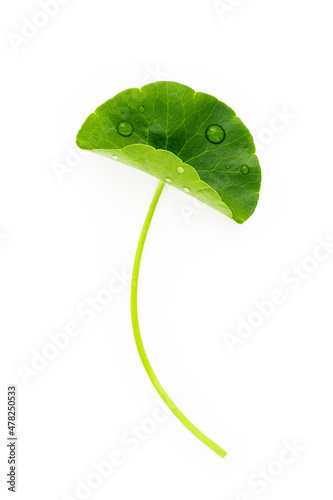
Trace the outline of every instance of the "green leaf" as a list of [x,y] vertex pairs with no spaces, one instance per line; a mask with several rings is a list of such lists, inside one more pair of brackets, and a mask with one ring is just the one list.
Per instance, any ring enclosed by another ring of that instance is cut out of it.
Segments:
[[140,89],[134,88],[123,91],[97,108],[95,112],[88,117],[77,136],[77,143],[80,148],[90,150],[146,172],[202,201],[240,223],[248,219],[257,205],[261,181],[261,171],[252,136],[233,110],[213,96],[195,91],[188,87],[174,82],[161,81],[144,86]]

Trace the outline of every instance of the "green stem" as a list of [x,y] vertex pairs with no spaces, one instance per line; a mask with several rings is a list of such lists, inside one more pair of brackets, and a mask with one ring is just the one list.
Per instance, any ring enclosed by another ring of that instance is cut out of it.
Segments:
[[143,345],[142,339],[139,326],[137,306],[137,299],[138,279],[142,254],[146,238],[151,221],[160,196],[164,186],[164,182],[160,182],[158,186],[152,201],[145,220],[140,237],[135,257],[132,276],[131,291],[131,310],[133,330],[136,344],[142,363],[152,383],[160,396],[169,408],[184,426],[195,436],[221,457],[225,457],[226,452],[192,424],[178,408],[165,391],[156,376],[149,361]]

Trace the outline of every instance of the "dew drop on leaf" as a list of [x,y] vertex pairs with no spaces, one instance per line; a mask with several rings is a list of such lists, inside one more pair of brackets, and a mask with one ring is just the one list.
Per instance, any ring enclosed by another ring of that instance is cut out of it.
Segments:
[[170,183],[172,182],[172,179],[168,177],[166,177],[165,180],[165,182]]
[[118,133],[122,136],[126,137],[130,136],[133,132],[133,127],[131,123],[127,121],[122,121],[118,123],[117,128]]
[[145,110],[145,108],[142,104],[139,108],[139,110],[142,114]]
[[229,169],[230,167],[231,166],[227,165],[226,164],[225,169]]
[[118,160],[118,156],[116,155],[112,155],[112,159],[117,160]]
[[209,126],[208,126],[206,130],[206,137],[208,141],[214,144],[218,144],[222,142],[224,140],[225,136],[225,132],[223,128],[219,125],[217,124],[213,124]]
[[185,193],[190,193],[190,189],[188,187],[184,187],[183,190]]
[[182,174],[183,172],[184,174],[184,168],[180,166],[177,168],[177,172]]
[[241,168],[241,170],[242,174],[247,175],[249,172],[249,167],[247,165],[243,165]]

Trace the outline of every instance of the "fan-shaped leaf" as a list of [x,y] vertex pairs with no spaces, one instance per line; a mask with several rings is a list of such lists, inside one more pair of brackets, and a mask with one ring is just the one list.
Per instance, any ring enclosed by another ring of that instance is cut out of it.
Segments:
[[136,88],[125,90],[106,102],[87,118],[77,136],[78,147],[93,151],[144,171],[158,178],[204,202],[240,223],[244,222],[254,211],[258,200],[261,180],[261,173],[252,135],[230,107],[212,96],[195,91],[188,87],[174,82],[161,81],[144,86],[140,89]]

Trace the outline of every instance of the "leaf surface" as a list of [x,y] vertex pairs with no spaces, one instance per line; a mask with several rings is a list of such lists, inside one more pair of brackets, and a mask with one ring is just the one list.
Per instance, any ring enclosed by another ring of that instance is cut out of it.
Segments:
[[80,148],[93,151],[146,172],[195,197],[240,223],[248,219],[257,205],[261,181],[261,171],[252,136],[249,131],[231,108],[214,97],[194,90],[178,83],[161,81],[144,86],[142,89],[134,88],[123,91],[97,108],[95,112],[88,117],[77,135],[77,143]]

